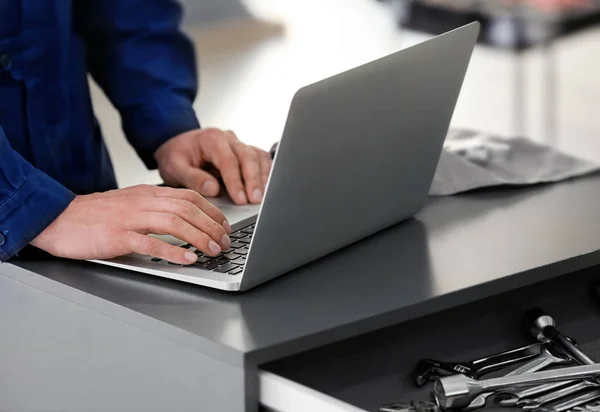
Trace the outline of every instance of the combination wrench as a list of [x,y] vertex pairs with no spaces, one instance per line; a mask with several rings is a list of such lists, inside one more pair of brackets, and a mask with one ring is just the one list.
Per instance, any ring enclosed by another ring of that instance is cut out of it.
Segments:
[[545,342],[539,342],[534,344],[496,354],[472,361],[460,362],[447,362],[430,359],[423,359],[418,362],[414,372],[415,381],[418,386],[422,386],[436,378],[460,373],[469,377],[477,379],[486,373],[490,372],[536,357],[540,354]]
[[558,390],[568,385],[573,384],[574,381],[565,381],[563,382],[556,382],[548,384],[526,388],[518,391],[502,391],[495,394],[494,401],[504,407],[515,407],[517,403],[527,398],[545,393],[552,393],[552,391]]
[[[540,354],[535,358],[530,360],[525,364],[503,376],[505,377],[522,375],[523,374],[536,372],[553,365],[562,365],[571,363],[571,360],[566,357],[560,357],[552,353],[552,351],[549,344],[545,344],[541,349]],[[487,398],[493,394],[489,392],[487,393],[483,393],[477,396],[464,410],[471,410],[483,407],[485,406]]]
[[577,393],[584,390],[592,388],[598,389],[600,385],[596,382],[588,380],[584,380],[539,397],[530,399],[521,399],[515,405],[525,410],[532,410],[540,408],[544,405],[551,403],[560,399]]

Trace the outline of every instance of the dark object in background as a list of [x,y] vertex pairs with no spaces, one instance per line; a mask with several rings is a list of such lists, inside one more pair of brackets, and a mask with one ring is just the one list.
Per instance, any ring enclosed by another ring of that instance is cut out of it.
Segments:
[[[388,2],[393,1],[398,18],[398,25],[405,28],[437,35],[456,28],[474,21],[479,21],[482,27],[479,43],[501,48],[520,51],[544,42],[580,31],[600,23],[600,0],[591,0],[592,6],[583,8],[579,7],[566,11],[559,16],[550,16],[542,12],[525,14],[519,6],[502,7],[500,1],[465,1],[449,0],[432,2],[421,0],[378,0]],[[493,7],[496,2],[499,7]]]
[[279,142],[277,142],[273,144],[269,152],[272,160],[273,159],[274,159],[276,154]]
[[594,302],[600,306],[600,279],[599,279],[592,284],[591,291],[591,297]]
[[442,410],[440,408],[436,403],[428,401],[411,401],[409,402],[403,402],[391,404],[383,405],[379,407],[378,412],[439,412]]
[[51,259],[55,257],[54,256],[46,252],[31,245],[27,245],[11,260],[31,261]]
[[[517,56],[529,48],[538,47],[542,48],[545,62],[544,79],[544,136],[549,142],[556,144],[559,117],[557,95],[557,67],[552,46],[557,39],[585,29],[600,23],[600,0],[590,0],[586,6],[572,6],[553,14],[534,7],[532,1],[472,0],[378,0],[382,2],[392,3],[399,27],[435,35],[460,27],[466,22],[478,21],[482,27],[477,43],[500,49],[514,52]],[[514,132],[519,136],[525,136],[526,105],[525,100],[525,68],[518,58],[514,78],[514,100],[512,104],[514,123]]]

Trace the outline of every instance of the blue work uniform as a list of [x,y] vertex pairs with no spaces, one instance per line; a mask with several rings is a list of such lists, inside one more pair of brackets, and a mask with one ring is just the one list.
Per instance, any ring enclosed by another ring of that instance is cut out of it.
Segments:
[[157,148],[172,136],[200,127],[192,106],[196,95],[197,85],[195,56],[192,44],[180,30],[182,8],[174,0],[1,0],[0,5],[0,261],[6,261],[28,244],[64,211],[76,194],[84,194],[116,188],[116,180],[99,125],[93,113],[88,82],[88,72],[100,86],[120,113],[125,134],[147,167],[156,168],[153,155]]

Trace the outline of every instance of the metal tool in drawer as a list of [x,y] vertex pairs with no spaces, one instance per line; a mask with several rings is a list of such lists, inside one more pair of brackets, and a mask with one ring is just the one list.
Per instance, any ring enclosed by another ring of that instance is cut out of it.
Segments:
[[[531,410],[540,408],[544,405],[577,393],[587,389],[593,388],[597,389],[600,385],[595,381],[583,381],[577,382],[569,382],[542,385],[520,391],[500,393],[496,395],[496,400],[500,405],[509,407],[514,406],[520,407],[526,410]],[[594,361],[582,352],[571,339],[566,337],[556,329],[556,323],[552,317],[539,309],[535,309],[528,312],[525,317],[525,327],[534,337],[540,340],[551,340],[572,358],[580,364],[593,365]],[[545,395],[535,398],[530,397],[545,393]],[[565,383],[569,384],[564,387]]]
[[[562,354],[554,354],[549,344],[545,344],[542,348],[540,355],[528,361],[516,369],[504,374],[504,376],[516,376],[539,371],[551,366],[564,365],[572,363],[571,359]],[[491,393],[483,393],[477,396],[464,410],[471,410],[481,408],[486,405],[487,398],[493,394]],[[558,383],[559,386],[566,384],[564,383]]]
[[486,373],[492,372],[517,363],[539,356],[544,346],[544,342],[539,342],[530,345],[485,357],[480,359],[464,362],[447,362],[430,359],[422,359],[418,363],[414,373],[415,377],[415,381],[418,386],[422,386],[436,378],[453,375],[459,373],[472,378],[478,378],[482,376]]
[[477,396],[482,393],[493,392],[501,389],[526,387],[544,383],[565,381],[579,379],[596,378],[600,377],[600,364],[588,365],[578,366],[542,372],[538,372],[515,376],[496,378],[478,381],[460,374],[437,379],[434,385],[434,395],[437,403],[443,409],[465,408]]
[[[538,371],[553,365],[565,365],[572,361],[563,354],[554,354],[550,343],[543,343],[529,346],[512,351],[504,352],[502,355],[509,353],[516,353],[524,349],[530,350],[534,346],[539,349],[538,355],[530,359],[525,363],[517,368],[507,373],[506,376],[513,376]],[[411,402],[403,402],[384,405],[379,407],[379,412],[440,412],[439,406],[434,403],[425,401],[413,401]],[[482,393],[475,398],[464,410],[470,410],[477,409],[485,406],[486,400],[493,393]]]
[[414,373],[416,385],[421,386],[434,379],[459,373],[472,378],[477,379],[485,374],[538,356],[543,345],[548,342],[552,342],[556,350],[562,351],[581,364],[590,364],[594,362],[576,347],[576,343],[571,339],[561,334],[556,328],[556,323],[553,318],[540,309],[532,309],[525,314],[524,321],[528,333],[532,334],[539,342],[531,345],[467,362],[446,362],[429,359],[419,361]]
[[550,341],[562,349],[572,358],[579,363],[585,365],[594,364],[594,361],[582,352],[571,339],[568,338],[558,331],[555,320],[549,315],[540,309],[535,308],[529,311],[525,316],[525,327],[528,328],[531,334],[540,341]]
[[[595,379],[586,381],[570,380],[563,376],[569,369],[551,371],[556,374],[553,383],[543,385],[523,384],[508,387],[508,391],[494,393],[495,399],[501,406],[518,407],[528,410],[544,410],[548,404],[553,407],[547,409],[556,412],[562,412],[574,407],[589,402],[593,394],[600,390],[600,386]],[[538,371],[552,364],[562,364],[575,361],[583,364],[596,366],[593,361],[578,348],[574,340],[568,338],[558,331],[554,319],[546,313],[537,308],[528,312],[524,318],[527,332],[540,341],[546,350],[539,355],[515,370],[504,375],[508,377]],[[487,398],[492,394],[491,389],[486,388],[483,392],[475,395],[471,402],[459,407],[468,410],[479,408],[485,406]],[[468,379],[468,382],[477,382],[476,377],[468,376],[468,373],[458,374],[457,379]],[[567,399],[560,403],[552,406],[553,402],[558,402],[563,399]],[[437,378],[438,384],[446,378]],[[549,352],[550,347],[554,350],[555,354]],[[451,407],[442,403],[441,407]],[[534,365],[539,362],[540,368]],[[554,411],[558,406],[560,411]]]
[[539,409],[546,405],[561,399],[578,393],[586,390],[587,389],[600,389],[600,384],[590,380],[584,380],[574,384],[570,384],[557,390],[535,398],[530,398],[520,399],[516,404],[516,406],[526,411]]
[[[421,386],[431,380],[435,381],[433,396],[441,409],[455,409],[470,410],[485,407],[487,399],[493,395],[498,406],[516,407],[528,412],[600,412],[600,406],[595,410],[585,410],[586,406],[596,399],[600,399],[600,364],[595,364],[577,345],[576,341],[563,335],[557,328],[555,320],[548,314],[539,309],[532,309],[524,317],[527,334],[539,341],[537,343],[469,362],[442,362],[430,359],[421,360],[413,374],[417,385]],[[489,380],[478,380],[484,374],[502,369],[520,363],[516,369],[502,371],[502,377]],[[578,363],[590,368],[587,369],[567,368],[541,372],[546,367]],[[394,409],[381,409],[386,412],[393,411],[412,412],[406,410],[406,404],[393,404]],[[600,302],[600,286],[597,286],[594,297]],[[586,376],[591,378],[583,380]]]

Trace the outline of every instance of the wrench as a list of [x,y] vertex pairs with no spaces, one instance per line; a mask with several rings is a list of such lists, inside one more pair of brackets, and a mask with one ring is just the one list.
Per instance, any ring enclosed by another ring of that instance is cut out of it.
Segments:
[[533,358],[539,355],[544,344],[542,341],[534,344],[471,361],[463,362],[444,362],[431,359],[423,359],[419,361],[415,370],[415,381],[418,386],[423,386],[429,381],[437,377],[447,376],[460,373],[472,378],[478,378],[484,374],[513,364]]
[[547,394],[533,399],[522,399],[517,402],[515,406],[523,408],[525,411],[530,410],[537,409],[544,405],[574,394],[583,390],[593,388],[599,388],[600,384],[589,380],[584,380]]
[[542,372],[529,373],[523,375],[481,380],[472,379],[460,374],[436,379],[434,386],[434,393],[436,401],[442,409],[461,408],[468,406],[473,399],[480,394],[508,388],[517,388],[537,385],[538,384],[592,378],[598,378],[600,375],[600,364],[588,365],[570,367],[561,369]]
[[[532,373],[546,368],[552,365],[556,365],[570,363],[571,360],[553,354],[550,349],[549,344],[545,344],[541,349],[540,354],[535,358],[530,360],[525,364],[503,376],[515,376],[527,373]],[[493,393],[482,393],[475,398],[465,409],[470,410],[479,408],[485,406],[486,400]]]
[[580,405],[582,405],[600,398],[600,390],[596,389],[596,390],[586,393],[569,400],[563,402],[552,407],[546,408],[535,409],[534,412],[564,412],[574,408]]
[[514,407],[520,401],[526,398],[544,393],[553,391],[574,383],[576,381],[564,381],[562,382],[558,382],[526,388],[516,392],[510,391],[501,391],[496,394],[494,400],[502,406],[507,407]]
[[[584,364],[591,365],[595,362],[581,351],[573,340],[561,334],[555,327],[555,320],[540,309],[533,309],[528,311],[524,318],[525,325],[529,328],[532,335],[540,340],[548,340],[552,342],[580,364]],[[520,402],[526,402],[525,398],[558,389],[562,387],[566,384],[572,384],[568,388],[564,388],[567,394],[572,394],[580,390],[578,382],[571,382],[555,383],[527,389],[512,393],[504,393],[499,396],[499,403],[503,406],[514,406]],[[551,396],[550,392],[547,396]],[[553,400],[559,399],[555,397]]]
[[[526,388],[516,391],[500,391],[494,395],[494,401],[505,407],[514,407],[520,401],[530,397],[554,391],[568,385],[576,383],[574,381],[566,381],[562,382],[558,382],[542,385]],[[565,358],[571,358],[567,354],[560,350],[557,352]],[[553,350],[558,349],[552,345]],[[574,341],[568,338],[568,339],[574,343]],[[569,362],[567,359],[565,362]]]

